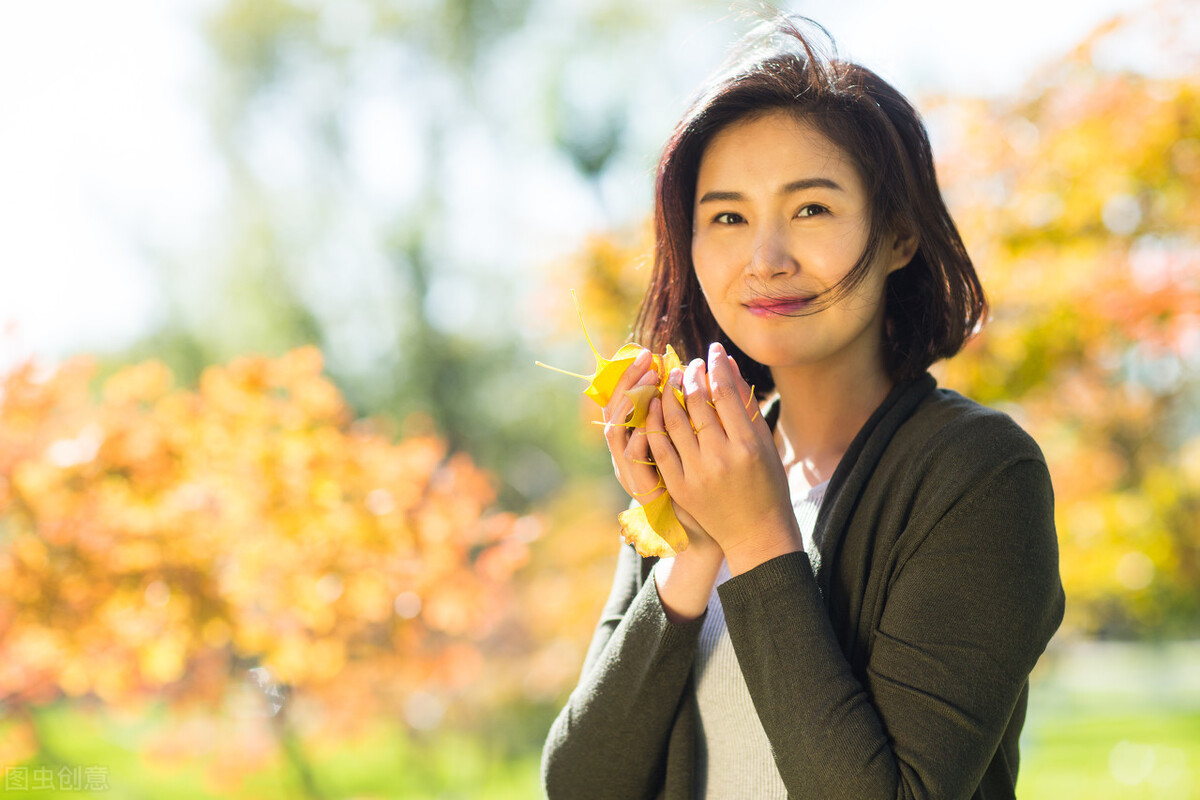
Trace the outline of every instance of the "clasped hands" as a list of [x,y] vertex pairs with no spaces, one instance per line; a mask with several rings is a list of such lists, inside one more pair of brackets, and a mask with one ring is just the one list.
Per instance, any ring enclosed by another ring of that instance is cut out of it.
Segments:
[[759,411],[751,389],[719,342],[711,344],[706,361],[696,358],[682,370],[672,370],[667,382],[683,392],[686,410],[673,391],[652,399],[644,427],[630,428],[622,424],[633,407],[625,391],[659,382],[649,350],[642,350],[623,374],[604,409],[605,435],[619,482],[630,495],[647,504],[666,488],[675,504],[675,512],[688,534],[690,546],[676,558],[726,558],[734,575],[776,556],[803,548],[791,506],[786,477],[771,430]]

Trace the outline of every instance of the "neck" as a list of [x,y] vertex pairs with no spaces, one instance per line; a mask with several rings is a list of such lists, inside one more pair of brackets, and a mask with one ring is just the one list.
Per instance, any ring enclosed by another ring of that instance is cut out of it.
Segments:
[[780,400],[780,415],[776,429],[776,439],[785,467],[800,469],[811,487],[829,479],[859,430],[888,394],[893,385],[882,364],[842,363],[835,365],[806,365],[772,370]]

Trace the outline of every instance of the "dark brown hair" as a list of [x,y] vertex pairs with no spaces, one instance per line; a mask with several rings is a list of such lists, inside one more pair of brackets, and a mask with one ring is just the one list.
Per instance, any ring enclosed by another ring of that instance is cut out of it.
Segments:
[[[685,358],[703,356],[709,342],[721,341],[761,396],[774,388],[769,369],[744,355],[717,325],[702,294],[691,259],[694,196],[701,157],[715,135],[732,124],[782,109],[797,114],[846,152],[860,172],[869,197],[870,225],[867,244],[858,261],[816,310],[846,295],[866,276],[889,231],[916,233],[920,244],[909,265],[890,274],[886,284],[885,366],[894,381],[916,378],[934,362],[958,352],[988,311],[983,289],[939,190],[929,140],[919,114],[897,90],[865,67],[838,59],[829,33],[809,19],[782,15],[757,27],[743,41],[724,68],[708,81],[672,134],[659,161],[656,185],[654,271],[635,324],[635,339],[658,353],[669,343]],[[803,28],[812,28],[828,43],[829,55],[821,51]]]

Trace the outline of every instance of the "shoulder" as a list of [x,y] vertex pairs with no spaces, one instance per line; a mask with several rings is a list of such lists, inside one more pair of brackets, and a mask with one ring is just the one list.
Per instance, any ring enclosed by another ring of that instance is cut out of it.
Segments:
[[[1007,413],[978,404],[953,391],[938,389],[929,392],[896,430],[863,491],[856,516],[871,551],[881,550],[892,553],[889,558],[900,570],[921,552],[965,572],[984,563],[994,568],[1013,566],[1013,574],[1030,573],[1023,580],[1028,589],[1034,582],[1047,591],[1057,591],[1057,543],[1054,521],[1053,487],[1046,463],[1038,444]],[[1040,583],[1031,576],[1036,567]]]
[[916,457],[935,456],[934,461],[951,469],[987,469],[1016,461],[1030,460],[1045,463],[1042,451],[1032,437],[1008,414],[982,405],[952,390],[939,388],[929,393],[897,432],[893,443]]
[[[1007,413],[979,404],[952,390],[938,388],[928,393],[896,431],[888,445],[872,478],[873,489],[889,494],[894,501],[906,493],[914,506],[948,507],[967,497],[1005,486],[1004,493],[1028,497],[1051,495],[1050,478],[1042,451],[1032,437]],[[1020,478],[1014,486],[1007,478],[1014,475]]]

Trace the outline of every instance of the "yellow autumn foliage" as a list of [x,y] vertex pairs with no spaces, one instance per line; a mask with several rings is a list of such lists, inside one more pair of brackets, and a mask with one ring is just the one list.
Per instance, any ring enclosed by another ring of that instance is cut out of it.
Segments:
[[120,369],[93,392],[93,366],[79,358],[48,372],[24,364],[0,382],[0,585],[0,701],[12,708],[91,694],[117,707],[155,696],[215,708],[250,666],[262,666],[276,680],[325,703],[330,724],[374,711],[398,710],[411,692],[465,691],[498,624],[514,613],[512,576],[528,559],[528,521],[491,510],[494,497],[490,479],[463,454],[450,454],[441,439],[426,435],[397,441],[372,420],[355,419],[336,388],[323,376],[320,352],[306,347],[277,358],[246,358],[206,370],[196,389],[177,388],[164,365],[151,362]]
[[993,319],[967,351],[946,365],[942,381],[979,399],[1010,409],[1044,447],[1054,479],[1062,570],[1068,597],[1068,627],[1079,632],[1112,635],[1184,633],[1200,605],[1200,477],[1188,465],[1199,421],[1194,400],[1200,390],[1200,197],[1200,82],[1194,77],[1156,79],[1100,72],[1093,66],[1092,51],[1109,32],[1103,31],[1062,64],[1045,91],[1019,102],[954,104],[961,148],[950,148],[940,167],[943,181],[994,306]]

